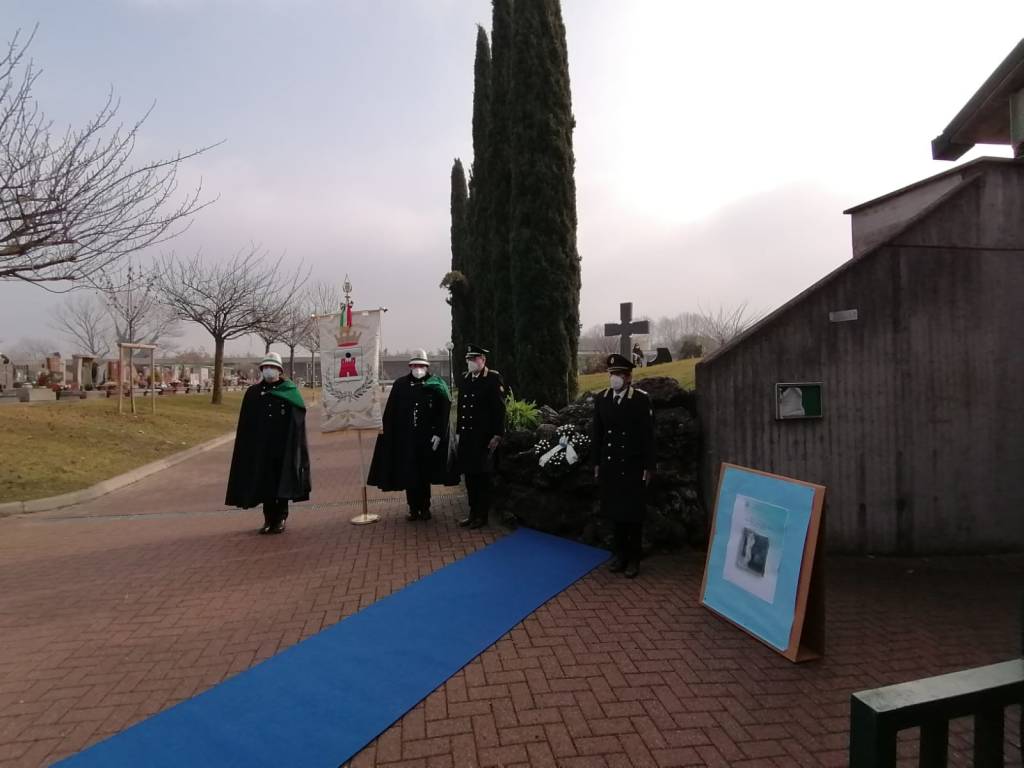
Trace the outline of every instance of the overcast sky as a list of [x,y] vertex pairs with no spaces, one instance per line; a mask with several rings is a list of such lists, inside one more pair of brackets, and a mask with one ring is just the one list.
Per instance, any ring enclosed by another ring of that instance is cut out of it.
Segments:
[[[942,0],[691,3],[680,0],[563,0],[574,108],[579,250],[583,259],[583,326],[617,319],[619,301],[633,300],[635,312],[653,317],[748,302],[758,310],[773,309],[850,257],[849,222],[841,210],[952,166],[930,159],[930,143],[1024,33],[1024,4],[1017,0],[980,0],[967,6]],[[35,91],[41,107],[59,124],[81,124],[114,88],[126,123],[157,103],[143,131],[140,156],[155,157],[223,140],[227,143],[188,163],[180,175],[220,198],[165,250],[223,256],[253,241],[312,268],[314,278],[340,283],[348,272],[358,308],[387,306],[383,340],[389,348],[440,347],[449,338],[450,316],[438,283],[449,267],[449,174],[453,157],[471,163],[472,69],[476,23],[490,27],[490,0],[0,0],[0,33],[40,26],[30,53],[43,72]],[[48,325],[47,313],[64,299],[31,286],[0,282],[0,339],[9,346],[20,337],[60,338]],[[193,326],[183,343],[213,347]],[[1009,154],[1005,147],[987,147],[966,156]],[[259,349],[259,342],[242,341],[228,350]]]

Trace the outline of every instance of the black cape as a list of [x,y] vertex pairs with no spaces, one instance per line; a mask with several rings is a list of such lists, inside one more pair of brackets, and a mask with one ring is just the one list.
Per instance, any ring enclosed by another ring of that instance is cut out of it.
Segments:
[[237,429],[225,502],[229,506],[251,508],[264,502],[285,499],[293,501],[309,500],[311,489],[309,455],[305,424],[306,410],[272,394],[273,385],[261,382],[248,388],[243,398]]
[[[414,486],[421,474],[426,476],[432,485],[458,485],[458,475],[453,473],[452,458],[449,454],[449,432],[450,400],[437,388],[423,386],[422,382],[407,374],[393,383],[382,418],[382,433],[378,435],[366,483],[383,491],[402,491]],[[442,439],[436,451],[431,448],[431,438],[435,434]]]

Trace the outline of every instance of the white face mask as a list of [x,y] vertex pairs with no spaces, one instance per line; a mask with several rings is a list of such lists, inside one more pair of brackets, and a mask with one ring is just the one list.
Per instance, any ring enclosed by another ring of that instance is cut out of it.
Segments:
[[623,377],[618,375],[613,374],[609,376],[610,385],[613,390],[617,392],[623,388],[625,382]]
[[483,361],[479,358],[472,358],[468,363],[468,370],[472,373],[477,373],[483,370],[484,365]]
[[269,383],[275,382],[280,379],[281,373],[276,368],[270,367],[264,367],[261,372],[264,380]]
[[411,374],[414,378],[418,379],[422,379],[426,376],[427,372],[426,368],[418,366],[411,368]]

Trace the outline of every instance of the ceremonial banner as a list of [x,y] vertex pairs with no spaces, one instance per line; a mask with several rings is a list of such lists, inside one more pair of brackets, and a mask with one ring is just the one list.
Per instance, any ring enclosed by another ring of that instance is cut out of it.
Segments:
[[383,423],[379,395],[380,322],[381,310],[355,311],[348,307],[344,312],[318,317],[321,346],[321,367],[325,416],[322,431],[329,432],[347,429],[379,429]]

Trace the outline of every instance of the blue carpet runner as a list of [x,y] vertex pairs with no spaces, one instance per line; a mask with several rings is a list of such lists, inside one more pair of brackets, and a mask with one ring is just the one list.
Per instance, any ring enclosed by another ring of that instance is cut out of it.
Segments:
[[523,528],[377,602],[333,626],[197,696],[152,717],[58,764],[67,768],[127,766],[167,767],[290,766],[335,768],[351,758],[409,710],[544,603],[607,559],[608,552]]

